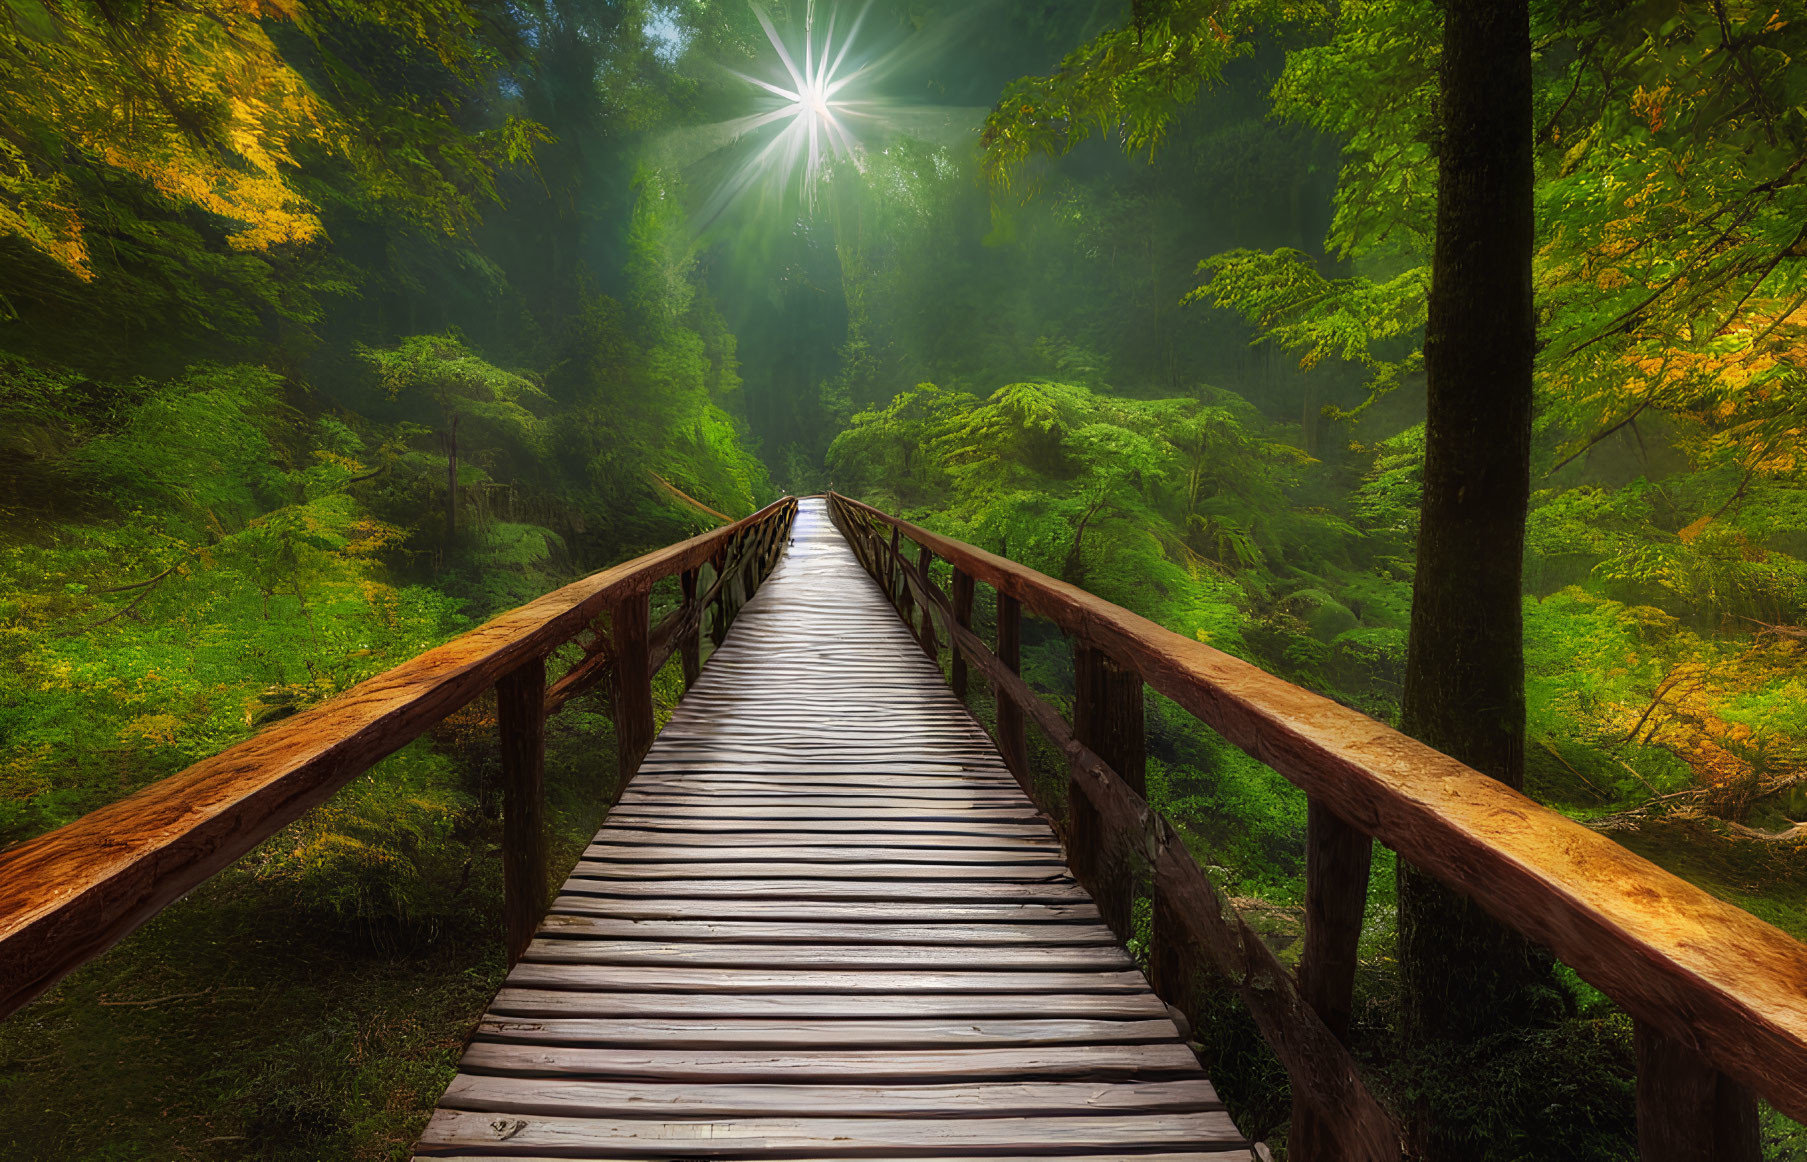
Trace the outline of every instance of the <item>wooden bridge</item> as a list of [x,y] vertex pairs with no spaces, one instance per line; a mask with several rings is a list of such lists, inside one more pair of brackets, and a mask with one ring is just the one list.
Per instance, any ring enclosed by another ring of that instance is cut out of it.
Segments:
[[[1292,1160],[1398,1160],[1401,1137],[1344,1046],[1373,839],[1384,843],[1551,950],[1637,1020],[1640,1151],[1649,1162],[1757,1162],[1756,1097],[1807,1121],[1807,947],[1527,799],[1372,721],[1050,578],[838,496],[777,503],[752,518],[570,585],[115,805],[0,854],[0,1015],[18,1007],[447,715],[494,686],[502,735],[507,936],[513,965],[417,1148],[419,1157],[692,1160],[1128,1158],[1156,1162],[1249,1156],[1182,1034],[1212,988],[1235,987],[1293,1083]],[[1214,888],[1177,831],[1144,802],[1143,689],[1166,696],[1304,789],[1310,798],[1305,945],[1297,973],[1285,969]],[[608,686],[625,789],[578,866],[549,902],[540,780],[545,719],[574,697]],[[1023,606],[1074,640],[1072,726],[1018,674]],[[651,676],[675,659],[689,690],[655,742]],[[1065,786],[1034,777],[1024,726],[1032,721],[1067,767]],[[996,713],[989,731],[966,709],[973,670],[990,685]],[[670,578],[682,600],[654,627],[651,591]],[[581,656],[549,686],[547,658],[584,636]],[[974,632],[978,585],[990,588],[991,643]],[[1123,948],[1140,913],[1148,977]],[[704,629],[718,648],[702,667]]]

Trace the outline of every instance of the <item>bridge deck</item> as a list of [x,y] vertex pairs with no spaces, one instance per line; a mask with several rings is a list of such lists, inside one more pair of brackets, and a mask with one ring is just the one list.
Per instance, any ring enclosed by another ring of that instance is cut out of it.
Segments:
[[560,893],[538,936],[491,1006],[417,1149],[428,1157],[588,1157],[673,1162],[695,1159],[908,1158],[958,1159],[1135,1158],[1147,1162],[1247,1156],[1247,1150],[1162,1005],[1069,874],[1054,836],[829,522],[821,501],[803,502],[790,552],[742,613]]

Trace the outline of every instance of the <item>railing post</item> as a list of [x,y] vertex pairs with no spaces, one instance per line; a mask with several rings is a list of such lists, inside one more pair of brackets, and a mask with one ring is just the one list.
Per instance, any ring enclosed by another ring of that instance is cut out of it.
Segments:
[[543,782],[546,669],[544,657],[534,657],[502,677],[496,687],[503,782],[503,824],[504,916],[509,964],[514,964],[524,954],[546,909],[547,840],[545,831]]
[[713,610],[709,632],[712,648],[719,649],[724,641],[727,627],[727,613],[726,606],[728,583],[725,579],[727,555],[725,547],[711,557],[711,568],[714,575],[711,584],[715,591]]
[[1750,1090],[1713,1069],[1693,1052],[1640,1021],[1634,1023],[1634,1042],[1637,1065],[1637,1125],[1641,1162],[1760,1162],[1761,1150],[1756,1101]]
[[728,595],[726,606],[728,627],[737,618],[739,610],[749,595],[746,574],[748,547],[748,536],[742,530],[730,538],[728,549],[729,572]]
[[886,590],[894,605],[901,611],[907,608],[908,588],[902,578],[900,543],[900,531],[894,524],[891,528],[890,551],[885,557],[886,565]]
[[[1300,994],[1335,1036],[1346,1042],[1371,863],[1372,841],[1314,797],[1308,800],[1305,914],[1305,942],[1298,968]],[[1334,1162],[1342,1156],[1337,1125],[1295,1094],[1287,1155],[1298,1162]]]
[[[1074,736],[1103,760],[1138,796],[1146,796],[1146,752],[1142,678],[1139,674],[1122,669],[1098,649],[1076,640]],[[1069,824],[1069,858],[1075,875],[1087,883],[1107,924],[1122,938],[1130,936],[1135,879],[1123,845],[1104,831],[1101,817],[1080,784],[1070,780],[1068,802]]]
[[697,618],[696,627],[684,631],[680,645],[681,661],[684,685],[687,692],[700,676],[702,623],[705,612],[698,606],[699,594],[700,568],[683,571],[681,581],[683,606],[688,615]]
[[929,600],[926,591],[931,582],[931,566],[933,559],[928,547],[920,547],[917,570],[922,578],[925,589],[925,598],[922,610],[919,642],[927,658],[938,665],[938,642]]
[[753,587],[755,591],[761,587],[775,560],[775,521],[767,520],[758,526],[755,556],[753,566]]
[[613,672],[614,722],[618,745],[618,778],[615,790],[616,799],[637,771],[653,740],[654,730],[649,648],[650,592],[643,591],[623,597],[613,608],[612,620],[615,660]]
[[[956,625],[969,630],[972,624],[974,597],[974,578],[956,567],[952,581],[952,602]],[[954,694],[963,702],[967,701],[968,694],[968,668],[964,654],[960,649],[956,640],[949,643],[952,652],[951,667],[951,683]]]
[[[1028,766],[1024,711],[999,687],[994,684],[997,738],[999,750],[1009,769],[1027,793],[1030,788],[1032,776]],[[999,591],[997,599],[996,657],[1012,673],[1021,673],[1021,632],[1020,601]]]
[[920,634],[916,632],[915,619],[915,607],[914,592],[909,584],[903,559],[900,554],[896,559],[898,584],[897,593],[898,612],[901,619],[920,644]]

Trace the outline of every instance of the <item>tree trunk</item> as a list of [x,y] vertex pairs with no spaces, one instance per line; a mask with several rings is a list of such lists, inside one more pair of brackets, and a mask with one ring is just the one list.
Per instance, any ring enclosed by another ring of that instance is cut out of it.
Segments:
[[[1403,728],[1422,741],[1515,788],[1523,785],[1525,708],[1522,629],[1522,564],[1529,491],[1535,321],[1531,280],[1534,239],[1532,89],[1528,0],[1481,0],[1446,5],[1441,84],[1440,198],[1425,350],[1428,403],[1423,505],[1403,702]],[[1420,1047],[1466,1043],[1530,1020],[1548,970],[1547,955],[1487,917],[1479,907],[1399,862],[1400,949],[1408,1034]],[[1457,1124],[1437,1124],[1434,1114],[1418,1126],[1421,1157],[1439,1160],[1482,1156]]]
[[446,540],[448,546],[455,541],[457,533],[458,463],[457,438],[458,418],[454,417],[451,421],[446,439],[446,444],[448,455],[448,483],[445,520]]

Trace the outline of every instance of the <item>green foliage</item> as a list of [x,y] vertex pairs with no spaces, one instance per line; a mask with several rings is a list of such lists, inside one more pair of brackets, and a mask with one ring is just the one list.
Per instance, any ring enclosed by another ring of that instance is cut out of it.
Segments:
[[981,140],[992,181],[1006,188],[1032,155],[1063,156],[1096,133],[1116,131],[1128,152],[1153,154],[1179,110],[1194,99],[1201,88],[1220,80],[1224,66],[1247,48],[1237,44],[1218,22],[1224,5],[1218,0],[1145,0],[1134,5],[1130,24],[1104,32],[1068,56],[1053,76],[1024,78],[1006,89],[986,123]]

